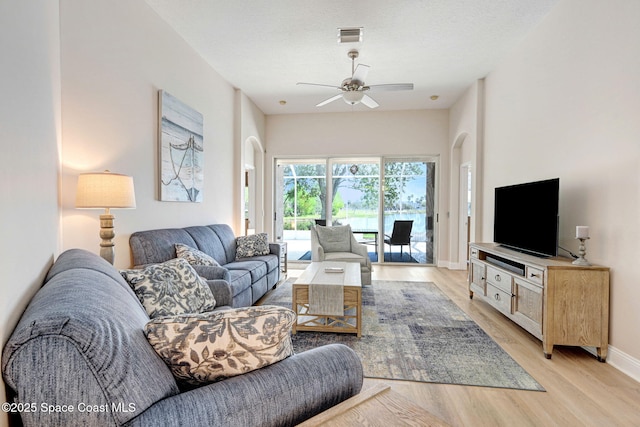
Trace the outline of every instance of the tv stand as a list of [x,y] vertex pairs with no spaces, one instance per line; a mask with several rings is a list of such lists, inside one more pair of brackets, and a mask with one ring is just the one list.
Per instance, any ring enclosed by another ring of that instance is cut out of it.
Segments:
[[542,341],[545,358],[551,358],[554,345],[587,346],[596,347],[597,357],[602,362],[606,361],[608,345],[609,297],[609,268],[598,266],[574,266],[571,259],[559,257],[542,258],[513,250],[494,243],[470,243],[469,297],[477,296]]

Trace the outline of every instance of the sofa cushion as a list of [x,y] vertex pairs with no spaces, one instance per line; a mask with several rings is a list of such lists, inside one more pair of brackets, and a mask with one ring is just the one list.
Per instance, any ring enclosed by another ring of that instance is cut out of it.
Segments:
[[236,259],[244,258],[262,255],[266,255],[270,253],[270,249],[269,247],[267,233],[258,233],[258,234],[246,236],[239,236],[236,240]]
[[209,266],[220,266],[220,264],[213,258],[207,254],[201,251],[186,245],[177,243],[179,244],[175,244],[176,254],[178,258],[183,258],[192,265]]
[[247,259],[233,262],[224,266],[230,271],[235,270],[241,270],[249,272],[251,276],[251,283],[254,283],[263,277],[267,275],[267,264],[260,260],[255,260],[248,258]]
[[319,242],[325,253],[330,252],[351,252],[351,228],[349,225],[341,226],[336,226],[326,227],[317,225],[316,228]]
[[132,288],[148,314],[150,318],[188,313],[199,313],[213,310],[215,306],[215,300],[211,291],[205,280],[200,277],[186,260],[181,258],[177,258],[160,264],[151,265],[141,269],[122,270],[121,274]]
[[181,243],[196,248],[200,248],[185,229],[159,229],[157,230],[152,230],[136,232],[131,235],[129,241],[133,259],[133,266],[144,266],[150,264],[161,263],[176,258],[175,243]]
[[238,375],[273,364],[293,354],[290,331],[296,316],[292,310],[283,307],[271,306],[259,306],[198,314],[156,318],[151,320],[145,327],[145,336],[158,354],[165,362],[179,381],[199,385]]

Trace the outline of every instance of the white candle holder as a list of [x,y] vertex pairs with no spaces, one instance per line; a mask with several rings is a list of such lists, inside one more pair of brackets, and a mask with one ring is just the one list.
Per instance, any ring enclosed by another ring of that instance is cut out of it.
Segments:
[[573,265],[585,266],[589,266],[591,265],[587,260],[585,257],[586,253],[585,239],[586,240],[590,239],[587,237],[585,238],[576,238],[580,241],[579,250],[579,257],[572,262]]

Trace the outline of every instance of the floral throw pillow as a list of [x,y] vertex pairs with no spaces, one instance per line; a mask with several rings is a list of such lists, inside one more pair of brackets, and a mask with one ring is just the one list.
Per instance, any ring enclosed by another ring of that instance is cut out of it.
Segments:
[[293,354],[290,331],[296,316],[292,310],[283,307],[271,306],[257,306],[244,308],[224,310],[207,313],[157,318],[147,323],[144,332],[150,344],[171,370],[177,380],[191,384],[199,385],[246,373],[269,365],[284,359]]
[[185,259],[177,258],[164,263],[151,265],[143,269],[120,270],[120,273],[129,284],[144,307],[150,318],[188,313],[200,313],[213,310],[216,303],[215,299],[206,281],[199,276],[191,265]]
[[220,265],[214,258],[203,252],[184,244],[175,244],[176,254],[178,258],[183,258],[187,260],[189,264],[193,265],[214,266],[218,266]]
[[269,254],[270,252],[267,233],[261,233],[253,235],[236,237],[236,259]]

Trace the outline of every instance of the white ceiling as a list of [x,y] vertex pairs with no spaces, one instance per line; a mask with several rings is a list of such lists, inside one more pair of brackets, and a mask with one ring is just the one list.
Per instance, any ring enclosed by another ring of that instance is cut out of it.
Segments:
[[[484,77],[500,62],[501,58],[546,15],[558,0],[270,0],[145,0],[149,5],[194,48],[222,77],[241,90],[266,114],[367,111],[365,105],[350,106],[340,100],[319,108],[314,105],[340,92],[329,88],[296,85],[297,82],[312,82],[339,86],[344,79],[351,76],[351,60],[346,56],[349,49],[359,49],[360,57],[356,60],[371,67],[366,84],[415,83],[414,91],[368,93],[381,105],[376,110],[392,110],[449,108],[476,79]],[[364,27],[363,43],[337,44],[338,27]],[[433,94],[440,97],[435,101],[430,99]]]

